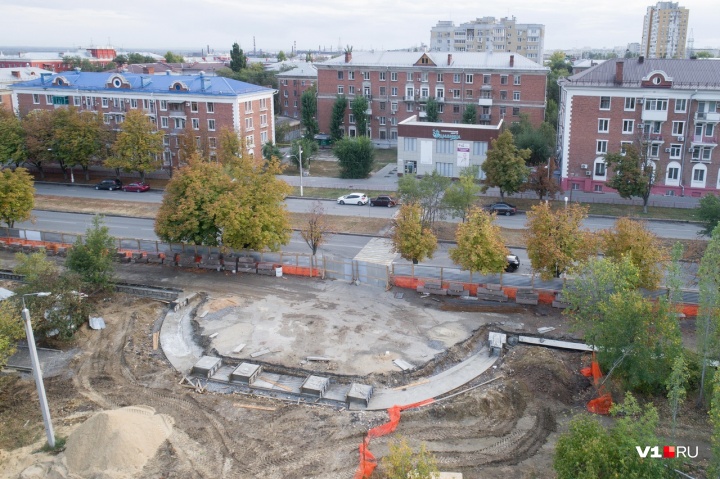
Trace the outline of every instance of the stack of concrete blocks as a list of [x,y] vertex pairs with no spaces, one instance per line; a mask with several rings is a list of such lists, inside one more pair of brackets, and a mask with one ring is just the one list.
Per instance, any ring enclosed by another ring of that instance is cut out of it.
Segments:
[[185,267],[196,268],[198,265],[196,261],[196,257],[195,253],[189,253],[176,253],[174,257],[174,262],[175,266],[181,267]]
[[447,291],[447,295],[452,296],[468,297],[469,295],[469,291],[464,289],[464,286],[461,284],[451,284],[448,289]]
[[[127,256],[124,252],[116,252],[115,256],[115,260],[121,263],[129,263],[131,262],[131,258]],[[60,256],[60,249],[58,249],[58,256]]]
[[203,255],[201,261],[198,265],[199,268],[221,271],[222,269],[222,253],[208,253]]
[[558,292],[555,297],[554,301],[552,303],[552,307],[563,309],[567,308],[571,305],[563,298],[562,293]]
[[447,295],[448,291],[442,288],[442,285],[440,281],[427,281],[421,286],[417,286],[417,292],[422,293],[438,295]]
[[322,398],[328,388],[330,383],[329,378],[325,377],[315,376],[311,375],[304,381],[300,389],[301,393],[310,395]]
[[539,294],[531,289],[518,289],[516,295],[516,303],[519,304],[538,305]]
[[508,301],[508,296],[503,292],[501,284],[486,284],[485,287],[479,286],[478,288],[477,295],[478,299],[487,301],[506,302]]
[[133,252],[131,258],[131,262],[134,263],[147,263],[147,257],[144,253],[140,252]]
[[159,264],[164,264],[165,254],[163,253],[147,253],[146,258],[148,263]]
[[273,276],[277,276],[276,271],[276,264],[269,262],[261,262],[257,264],[257,274],[264,275]]
[[365,408],[367,407],[374,391],[372,386],[353,382],[346,396],[346,403],[349,410],[353,405]]
[[192,369],[191,374],[198,376],[202,376],[206,378],[209,378],[214,375],[221,366],[222,362],[221,358],[214,357],[208,356],[202,356],[199,361],[196,362]]
[[234,381],[249,385],[253,383],[262,370],[262,366],[255,364],[243,362],[231,373],[230,377],[230,381]]
[[237,260],[237,272],[250,273],[257,273],[257,264],[254,259],[255,258],[249,257],[238,257]]

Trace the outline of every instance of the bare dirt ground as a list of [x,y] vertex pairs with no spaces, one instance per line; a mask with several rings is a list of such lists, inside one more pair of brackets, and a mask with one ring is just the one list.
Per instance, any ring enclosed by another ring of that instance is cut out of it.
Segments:
[[[356,412],[282,402],[261,397],[198,393],[179,384],[180,375],[172,369],[160,350],[152,349],[152,337],[165,313],[164,304],[120,295],[100,304],[97,313],[104,317],[108,327],[100,332],[82,328],[71,346],[82,350],[65,373],[45,380],[57,435],[66,436],[96,411],[143,404],[172,417],[175,429],[137,478],[351,478],[358,464],[358,447],[367,429],[387,421],[386,413]],[[404,413],[397,432],[416,446],[424,442],[437,457],[441,470],[463,472],[465,478],[552,478],[552,453],[558,432],[564,429],[571,414],[581,411],[593,392],[587,380],[577,373],[588,357],[536,347],[517,346],[509,351],[498,364],[470,385],[498,376],[503,377],[490,384],[433,405]],[[44,437],[33,381],[5,376],[0,395],[0,460],[3,477],[17,477],[32,464],[47,468],[60,457],[37,452]],[[528,307],[505,313],[493,313],[495,327],[503,330],[533,332],[540,326],[557,326],[556,337],[570,336],[558,310]],[[242,292],[245,300],[260,302],[272,294],[275,302],[295,301],[311,292],[300,280],[284,281],[281,289],[268,278],[243,278],[252,285]],[[448,348],[446,353],[414,375],[385,372],[384,380],[413,381],[466,356],[484,337],[477,331]],[[410,313],[439,314],[444,304],[405,291],[405,307]],[[688,440],[708,437],[707,425],[698,420],[683,432]],[[373,440],[371,448],[378,457],[385,455],[390,437]],[[219,301],[209,308],[216,312],[235,305],[232,301]],[[221,280],[214,295],[222,297],[229,287]],[[193,277],[207,289],[208,275]],[[27,474],[21,477],[50,477]]]

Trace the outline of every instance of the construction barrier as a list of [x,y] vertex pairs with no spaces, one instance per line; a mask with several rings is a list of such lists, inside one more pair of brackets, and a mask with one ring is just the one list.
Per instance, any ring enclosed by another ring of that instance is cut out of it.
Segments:
[[385,423],[369,430],[363,441],[359,447],[360,459],[359,465],[354,477],[356,479],[369,479],[377,466],[377,460],[373,454],[369,451],[369,445],[371,439],[387,435],[395,431],[400,421],[401,412],[405,410],[416,408],[433,403],[435,399],[431,398],[420,402],[402,406],[394,406],[388,409],[389,420]]
[[595,353],[593,353],[592,359],[590,367],[582,368],[580,372],[584,376],[592,379],[593,384],[597,390],[599,395],[598,397],[588,402],[586,407],[589,412],[596,414],[608,415],[613,403],[610,393],[606,392],[604,385],[601,381],[602,377],[600,366],[595,357]]

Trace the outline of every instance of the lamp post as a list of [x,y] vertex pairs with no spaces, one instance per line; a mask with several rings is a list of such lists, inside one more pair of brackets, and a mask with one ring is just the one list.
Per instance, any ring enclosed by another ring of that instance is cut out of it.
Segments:
[[25,296],[39,296],[43,297],[51,295],[50,292],[27,293],[22,296],[23,308],[21,312],[25,328],[31,360],[33,373],[39,398],[40,406],[46,433],[48,443],[51,448],[55,448],[55,437],[46,396],[35,341],[30,318],[30,314],[25,304]]
[[289,154],[285,156],[288,157],[295,157],[297,160],[298,158],[300,177],[300,196],[303,197],[303,177],[302,156],[302,149],[300,145],[298,145],[298,150],[299,156]]

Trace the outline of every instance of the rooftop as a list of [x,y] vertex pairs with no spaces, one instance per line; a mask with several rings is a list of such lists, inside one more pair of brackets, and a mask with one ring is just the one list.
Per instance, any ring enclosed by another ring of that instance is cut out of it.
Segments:
[[[422,56],[427,56],[432,64],[422,65],[429,68],[437,67],[461,69],[466,68],[499,70],[548,72],[549,68],[543,66],[516,53],[496,52],[417,52],[395,51],[373,51],[369,52],[353,52],[350,62],[346,63],[344,54],[318,64],[317,67],[328,66],[338,66],[342,65],[364,67],[386,67],[409,68],[418,66]],[[510,66],[510,59],[513,55],[513,67]]]
[[285,77],[298,77],[317,78],[317,68],[311,63],[307,63],[304,62],[300,63],[285,63],[285,65],[295,67],[290,70],[278,73],[276,76],[280,78]]

